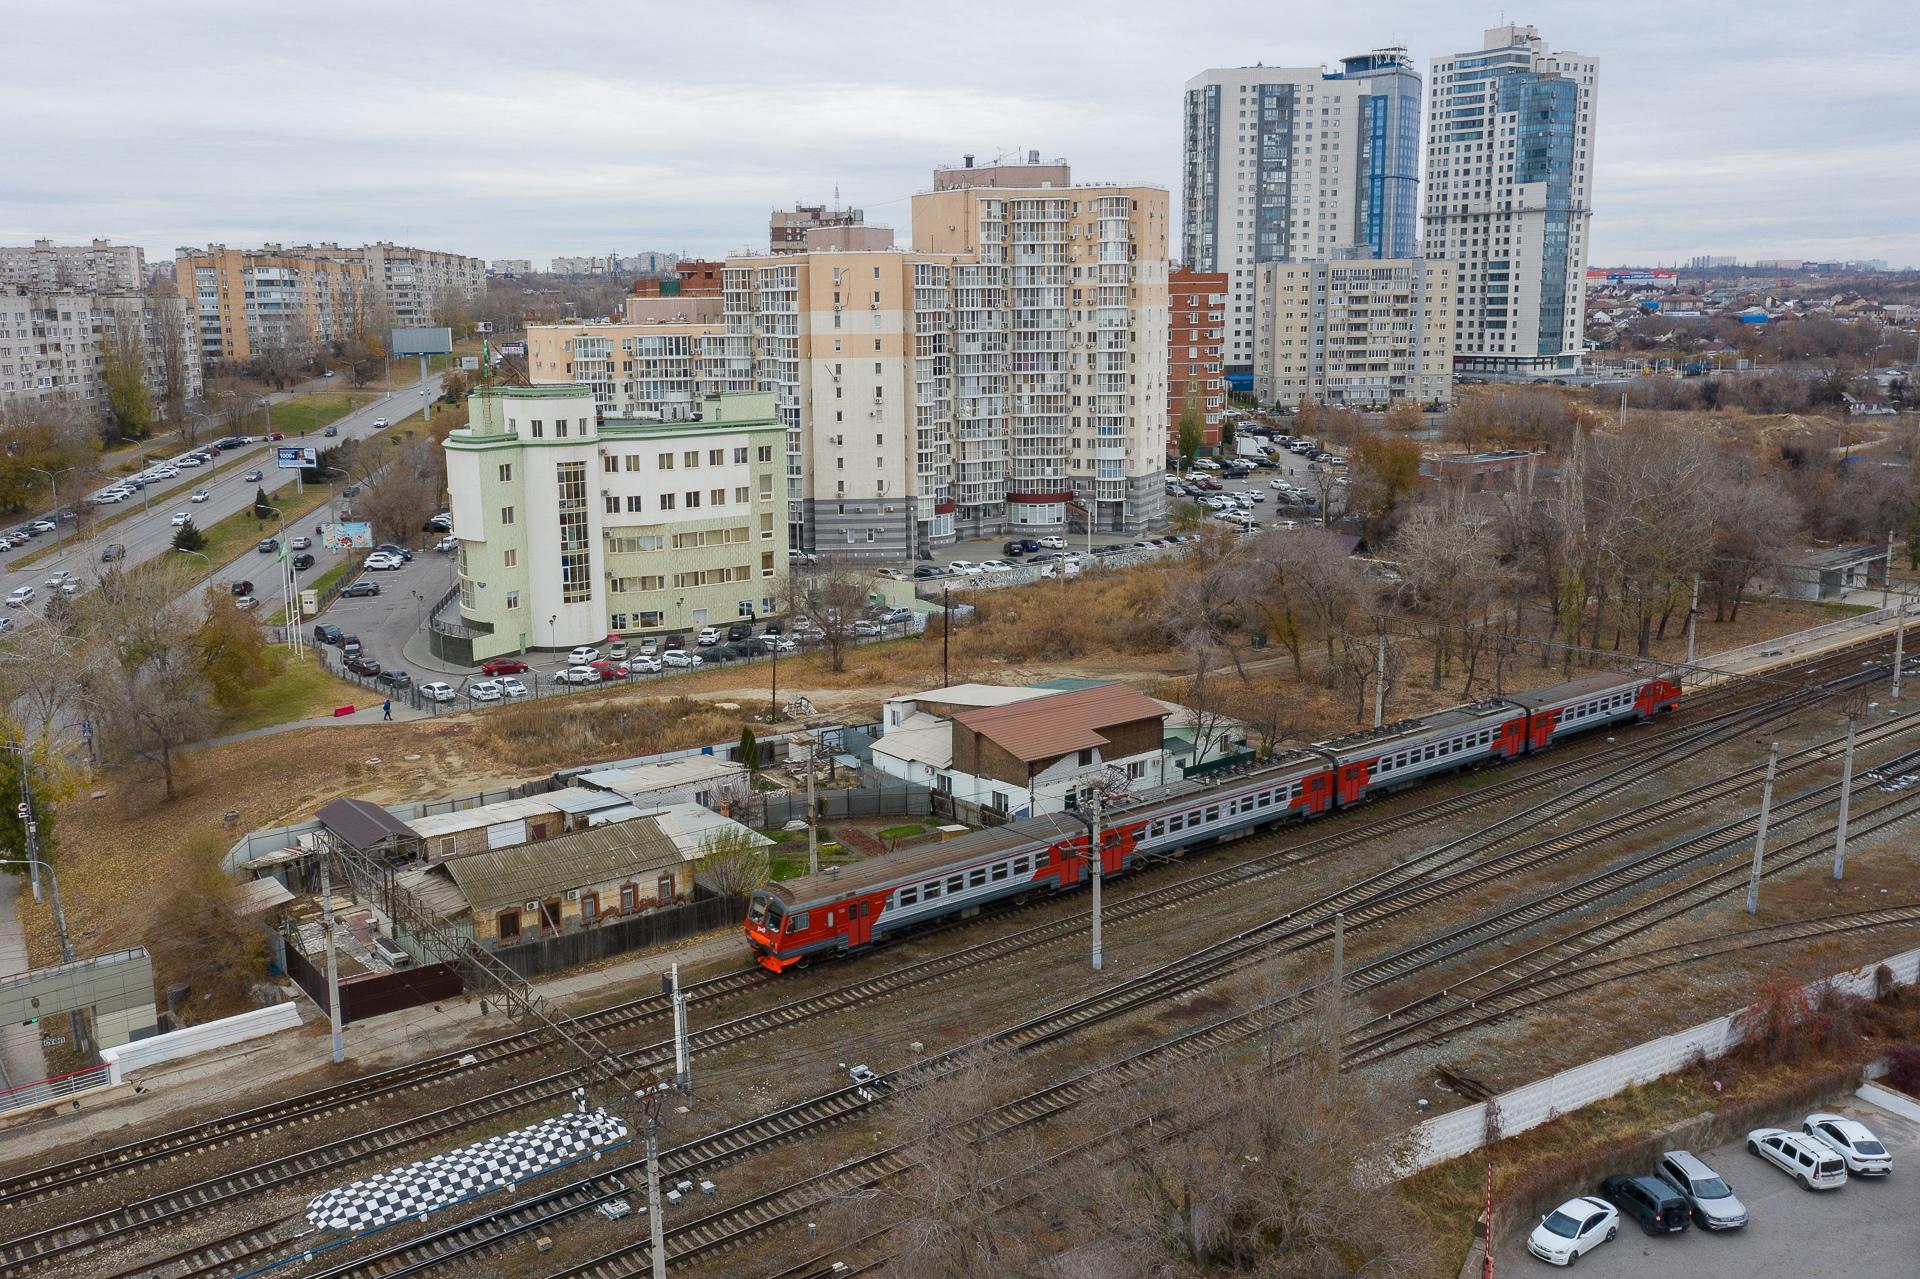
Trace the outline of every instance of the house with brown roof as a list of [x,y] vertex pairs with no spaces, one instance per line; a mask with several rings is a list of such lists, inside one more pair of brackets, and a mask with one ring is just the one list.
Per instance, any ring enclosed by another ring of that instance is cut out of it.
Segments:
[[873,764],[882,771],[928,787],[947,799],[955,811],[985,820],[1063,811],[1073,806],[1076,789],[1111,765],[1123,770],[1137,789],[1158,786],[1166,779],[1165,725],[1171,709],[1125,684],[1104,682],[1066,688],[1003,688],[969,685],[917,694],[890,709],[890,729],[873,745]]

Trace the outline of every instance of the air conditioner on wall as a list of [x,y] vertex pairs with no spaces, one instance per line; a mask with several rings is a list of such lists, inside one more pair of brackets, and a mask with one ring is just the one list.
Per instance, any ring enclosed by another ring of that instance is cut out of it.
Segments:
[[535,912],[539,910],[540,905],[538,901],[527,901],[524,905],[524,909],[530,912]]
[[565,897],[567,901],[578,901],[580,894],[580,889],[566,890]]

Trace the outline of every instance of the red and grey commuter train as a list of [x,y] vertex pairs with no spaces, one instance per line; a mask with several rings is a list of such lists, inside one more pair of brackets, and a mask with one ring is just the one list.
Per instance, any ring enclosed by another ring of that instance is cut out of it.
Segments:
[[[1312,818],[1454,770],[1537,751],[1567,737],[1611,724],[1648,719],[1675,707],[1683,692],[1677,676],[1633,676],[1609,673],[1450,708],[1313,744],[1250,769],[1183,781],[1145,794],[1107,813],[1099,857],[1103,879],[1122,874],[1144,857],[1170,853],[1293,818]],[[770,885],[752,894],[744,930],[759,963],[775,973],[882,943],[891,935],[1004,899],[1076,888],[1087,878],[1089,830],[1072,812],[1026,818],[932,845]]]

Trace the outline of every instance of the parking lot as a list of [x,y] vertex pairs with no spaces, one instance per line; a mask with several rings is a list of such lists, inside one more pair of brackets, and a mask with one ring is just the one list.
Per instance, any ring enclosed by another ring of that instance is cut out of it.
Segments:
[[[1627,1279],[1889,1279],[1920,1274],[1920,1127],[1849,1096],[1826,1108],[1865,1122],[1894,1154],[1895,1172],[1886,1178],[1850,1177],[1844,1188],[1811,1192],[1736,1142],[1699,1154],[1716,1170],[1749,1209],[1749,1225],[1718,1234],[1693,1227],[1678,1235],[1648,1237],[1632,1219],[1623,1219],[1618,1237],[1581,1257],[1576,1269],[1586,1279],[1612,1275]],[[1503,1272],[1525,1267],[1530,1274],[1558,1273],[1555,1268],[1526,1253],[1524,1240],[1515,1240],[1498,1260]],[[1780,1118],[1779,1127],[1798,1130],[1800,1116]]]

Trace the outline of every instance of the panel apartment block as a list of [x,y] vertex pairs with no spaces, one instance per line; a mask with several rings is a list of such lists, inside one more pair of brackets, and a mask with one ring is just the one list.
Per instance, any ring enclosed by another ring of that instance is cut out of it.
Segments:
[[1453,264],[1418,258],[1343,260],[1261,264],[1257,278],[1255,397],[1262,405],[1297,405],[1305,401],[1352,408],[1381,409],[1403,399],[1439,409],[1451,400],[1455,290]]

